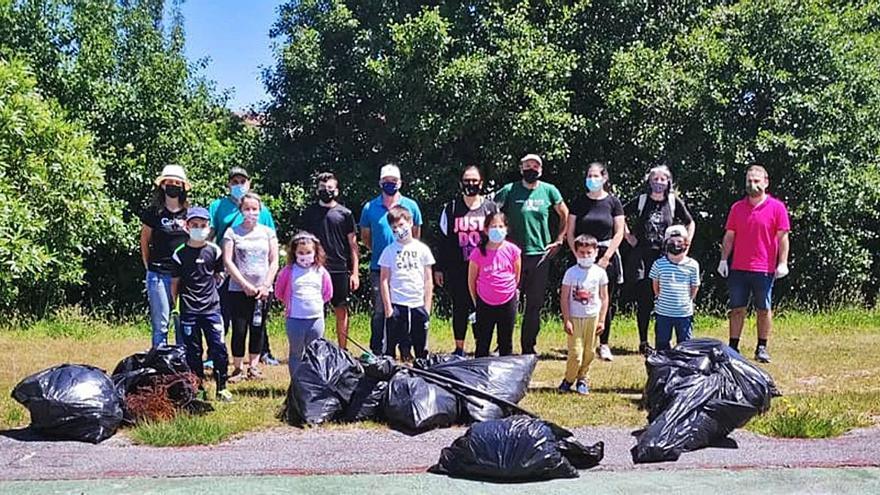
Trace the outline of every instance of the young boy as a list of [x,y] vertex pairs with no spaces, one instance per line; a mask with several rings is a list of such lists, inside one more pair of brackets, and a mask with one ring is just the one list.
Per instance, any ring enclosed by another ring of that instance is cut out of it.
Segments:
[[675,330],[677,344],[692,338],[693,317],[694,309],[693,301],[698,291],[700,283],[699,262],[687,256],[688,234],[684,227],[677,225],[666,229],[664,244],[665,256],[658,259],[653,265],[649,274],[656,298],[655,309],[656,318],[655,329],[655,344],[657,350],[669,349],[673,329]]
[[206,241],[210,234],[209,213],[205,208],[193,207],[187,211],[186,222],[189,240],[176,249],[172,257],[175,269],[172,280],[171,288],[173,300],[180,296],[180,326],[188,363],[192,371],[204,381],[205,377],[202,359],[202,334],[208,342],[208,358],[213,361],[215,378],[217,383],[217,401],[232,402],[232,394],[226,389],[228,356],[224,339],[224,332],[215,273],[223,268],[220,248],[215,244]]
[[595,355],[596,339],[604,330],[604,322],[609,303],[608,286],[608,278],[606,270],[596,265],[595,261],[598,250],[598,243],[595,237],[585,234],[577,237],[574,241],[577,264],[566,271],[563,279],[561,293],[561,306],[565,331],[568,335],[568,355],[565,376],[559,387],[560,392],[570,392],[573,384],[577,393],[584,395],[590,393],[586,378],[589,367]]
[[408,361],[412,359],[411,349],[415,351],[415,357],[426,357],[427,334],[433,294],[432,265],[436,262],[431,251],[427,246],[412,236],[413,218],[409,210],[400,206],[394,206],[388,212],[388,223],[392,229],[395,241],[384,249],[379,259],[380,273],[380,291],[386,319],[383,340],[383,353],[393,357],[399,345],[401,360]]

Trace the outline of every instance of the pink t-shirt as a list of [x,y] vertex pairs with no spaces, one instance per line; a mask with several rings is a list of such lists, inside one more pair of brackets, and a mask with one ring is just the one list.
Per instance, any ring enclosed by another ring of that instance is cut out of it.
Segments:
[[790,224],[787,209],[782,202],[769,196],[762,203],[753,207],[747,197],[733,204],[730,210],[725,229],[735,232],[732,269],[752,272],[769,273],[775,272],[777,263],[778,243],[777,233],[790,230]]
[[520,258],[521,249],[511,242],[505,241],[496,249],[487,249],[485,256],[480,249],[473,250],[468,260],[474,262],[479,269],[476,282],[476,290],[479,297],[482,301],[489,305],[495,306],[507,303],[515,296],[517,288],[515,265]]

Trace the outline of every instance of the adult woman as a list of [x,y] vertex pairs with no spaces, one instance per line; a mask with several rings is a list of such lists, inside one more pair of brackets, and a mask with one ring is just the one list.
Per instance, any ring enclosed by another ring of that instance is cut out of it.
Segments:
[[625,229],[625,219],[622,205],[618,198],[608,192],[610,188],[609,174],[605,165],[600,162],[593,162],[588,166],[585,183],[587,190],[587,194],[579,197],[574,201],[567,225],[566,236],[570,249],[575,253],[574,240],[579,235],[588,234],[596,238],[599,244],[596,264],[607,271],[609,281],[608,288],[610,304],[606,313],[604,330],[600,337],[599,355],[602,360],[613,361],[613,356],[608,345],[619,285],[623,282],[622,275],[622,265],[618,249],[624,237]]
[[139,216],[142,223],[140,246],[142,261],[146,271],[145,281],[150,313],[153,347],[167,343],[167,335],[172,305],[171,288],[171,281],[173,270],[172,256],[175,249],[189,240],[185,229],[188,203],[186,199],[186,192],[191,188],[183,168],[178,165],[166,165],[159,176],[155,180],[155,188],[152,203]]
[[460,185],[461,195],[444,205],[439,221],[440,241],[437,252],[437,264],[434,274],[435,283],[446,289],[452,300],[452,322],[455,345],[454,355],[464,356],[464,342],[467,330],[469,316],[475,309],[468,288],[469,255],[480,245],[484,223],[488,215],[497,211],[497,205],[482,196],[483,180],[482,173],[477,166],[471,165],[464,169],[460,177]]
[[668,226],[675,225],[686,225],[689,240],[694,238],[695,224],[684,203],[672,191],[672,174],[668,167],[662,165],[651,168],[645,177],[646,191],[629,201],[624,208],[625,215],[633,221],[633,230],[627,233],[625,239],[634,248],[629,259],[633,270],[628,271],[633,274],[637,308],[637,321],[640,341],[639,352],[644,354],[648,344],[648,329],[654,305],[654,295],[651,281],[648,275],[654,262],[662,255],[663,237]]
[[241,199],[239,206],[243,219],[242,224],[226,229],[223,240],[223,254],[225,267],[230,276],[228,300],[230,317],[232,321],[232,339],[233,371],[229,378],[231,384],[246,378],[242,367],[244,358],[246,338],[249,334],[247,379],[258,379],[262,377],[258,364],[266,334],[267,306],[278,269],[278,242],[274,229],[258,223],[262,202],[257,194],[247,193]]

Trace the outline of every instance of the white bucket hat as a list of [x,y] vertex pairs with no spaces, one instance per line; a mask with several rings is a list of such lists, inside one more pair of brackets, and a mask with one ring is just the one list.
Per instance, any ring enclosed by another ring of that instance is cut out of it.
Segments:
[[191,186],[186,176],[185,170],[179,165],[170,164],[164,166],[162,172],[155,180],[155,185],[159,187],[164,179],[173,179],[181,181],[184,183],[185,190],[190,190]]

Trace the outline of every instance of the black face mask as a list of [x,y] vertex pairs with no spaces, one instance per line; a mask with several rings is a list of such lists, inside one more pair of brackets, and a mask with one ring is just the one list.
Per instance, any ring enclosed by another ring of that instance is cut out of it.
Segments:
[[174,185],[165,185],[164,188],[164,192],[167,197],[172,198],[181,198],[184,194],[184,190],[182,187]]
[[528,183],[533,183],[537,181],[540,175],[538,171],[533,169],[522,170],[522,176],[524,180]]
[[481,184],[467,184],[463,183],[459,185],[463,195],[471,197],[476,196],[480,194],[482,190]]
[[338,196],[338,191],[332,190],[334,191],[323,189],[317,191],[317,196],[321,202],[329,203]]
[[686,250],[686,245],[682,242],[676,242],[674,241],[670,242],[668,241],[666,245],[666,253],[673,255],[678,255],[684,253]]

